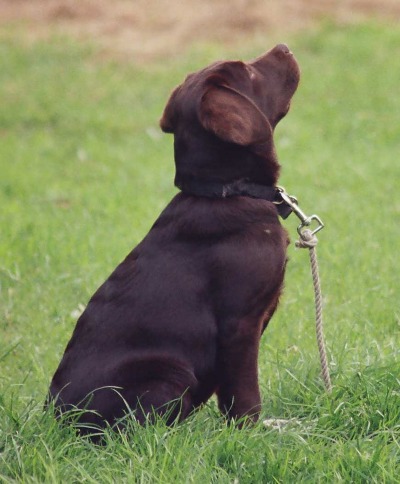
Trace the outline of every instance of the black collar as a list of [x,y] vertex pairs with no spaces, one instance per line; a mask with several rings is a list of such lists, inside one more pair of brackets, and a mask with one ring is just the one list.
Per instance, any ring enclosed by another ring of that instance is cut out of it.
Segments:
[[184,194],[210,198],[226,198],[236,196],[245,196],[269,201],[274,203],[280,216],[285,219],[289,216],[292,211],[291,207],[284,202],[280,195],[280,190],[276,187],[263,185],[246,181],[242,179],[228,183],[214,182],[207,182],[193,179],[191,180],[179,181],[175,180],[175,184]]

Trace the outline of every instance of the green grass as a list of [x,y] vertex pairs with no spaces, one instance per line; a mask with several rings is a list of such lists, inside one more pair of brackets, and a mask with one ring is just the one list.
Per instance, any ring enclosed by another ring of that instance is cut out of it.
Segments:
[[[224,52],[217,45],[198,46],[178,62],[145,68],[95,61],[92,49],[56,38],[52,44],[21,45],[8,34],[0,45],[0,199],[1,213],[0,264],[0,480],[6,482],[242,482],[400,482],[400,322],[398,245],[400,237],[399,158],[400,95],[400,29],[367,24],[342,29],[331,25],[289,41],[302,67],[302,81],[289,115],[276,130],[276,145],[283,168],[281,183],[300,200],[305,213],[318,213],[326,224],[318,249],[325,305],[325,327],[334,388],[330,397],[323,392],[314,332],[312,286],[307,254],[291,245],[285,296],[261,344],[260,375],[265,417],[297,418],[302,422],[281,432],[264,429],[261,424],[240,431],[225,424],[213,403],[181,425],[168,429],[161,420],[153,427],[132,429],[127,435],[106,434],[107,446],[98,447],[76,437],[69,429],[62,429],[41,409],[46,390],[74,326],[74,314],[131,248],[140,241],[174,193],[173,183],[172,139],[158,131],[158,121],[169,92],[187,73],[223,56],[236,57],[238,52]],[[270,44],[242,47],[239,56],[255,56]],[[297,220],[292,216],[285,224],[295,240]]]

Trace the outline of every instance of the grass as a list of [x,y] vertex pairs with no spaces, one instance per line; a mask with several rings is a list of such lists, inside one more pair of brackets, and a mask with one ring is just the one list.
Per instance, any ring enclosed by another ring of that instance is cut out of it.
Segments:
[[[128,435],[106,434],[107,446],[98,447],[76,437],[68,428],[61,429],[42,408],[48,384],[74,327],[77,311],[115,266],[144,235],[173,194],[172,138],[160,134],[157,123],[170,90],[189,72],[223,56],[255,56],[269,44],[244,46],[240,53],[226,52],[216,45],[201,45],[172,65],[138,67],[94,61],[93,49],[58,38],[51,44],[21,45],[9,34],[1,42],[0,181],[1,227],[0,253],[0,481],[9,482],[271,482],[399,482],[400,458],[400,332],[399,275],[400,200],[398,196],[400,101],[397,82],[400,77],[400,29],[371,24],[343,28],[327,25],[289,42],[302,67],[302,82],[289,115],[276,130],[277,149],[283,168],[281,183],[299,198],[305,213],[318,213],[326,224],[318,248],[325,305],[326,336],[334,386],[332,395],[326,396],[322,386],[313,325],[312,289],[307,253],[291,246],[284,299],[261,344],[260,375],[265,417],[295,418],[302,422],[281,432],[257,426],[240,431],[224,423],[212,400],[206,408],[179,426],[167,429],[161,420],[152,428],[132,428]],[[293,216],[285,224],[294,240],[297,221]]]

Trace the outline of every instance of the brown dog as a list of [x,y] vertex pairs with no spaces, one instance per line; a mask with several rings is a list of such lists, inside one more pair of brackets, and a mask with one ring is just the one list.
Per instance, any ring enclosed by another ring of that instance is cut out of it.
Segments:
[[[80,417],[80,424],[113,424],[129,411],[141,422],[153,413],[163,414],[168,411],[168,422],[184,418],[216,392],[220,409],[230,417],[257,419],[260,409],[257,364],[260,337],[277,306],[283,282],[286,259],[287,235],[279,223],[277,205],[273,204],[279,169],[273,142],[273,131],[277,123],[287,112],[299,80],[299,67],[286,45],[278,45],[267,53],[249,64],[238,61],[219,62],[189,76],[171,95],[161,120],[161,128],[175,136],[176,185],[183,191],[173,198],[144,239],[115,270],[94,295],[80,318],[51,384],[50,395],[60,412],[76,407],[86,409]],[[167,405],[173,401],[179,401],[179,406]]]

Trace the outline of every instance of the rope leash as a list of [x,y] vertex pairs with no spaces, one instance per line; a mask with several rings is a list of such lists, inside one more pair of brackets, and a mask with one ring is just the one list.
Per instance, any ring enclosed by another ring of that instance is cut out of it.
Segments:
[[316,251],[316,247],[318,240],[311,230],[306,229],[301,232],[299,240],[294,244],[299,248],[309,248],[309,253],[314,290],[316,326],[316,331],[321,367],[322,375],[327,393],[331,393],[332,389],[328,362],[325,345],[324,336],[322,310],[322,298],[318,263]]
[[[322,298],[318,264],[316,251],[316,247],[318,240],[315,234],[325,226],[317,215],[306,216],[300,209],[296,198],[287,194],[283,188],[278,188],[281,201],[275,203],[286,203],[301,221],[297,229],[300,238],[296,243],[296,248],[309,248],[309,253],[314,290],[316,325],[316,331],[321,367],[322,375],[327,393],[331,393],[332,387],[327,356],[326,352],[323,326],[322,307]],[[314,221],[317,222],[317,227],[313,230],[304,228],[311,225]]]

